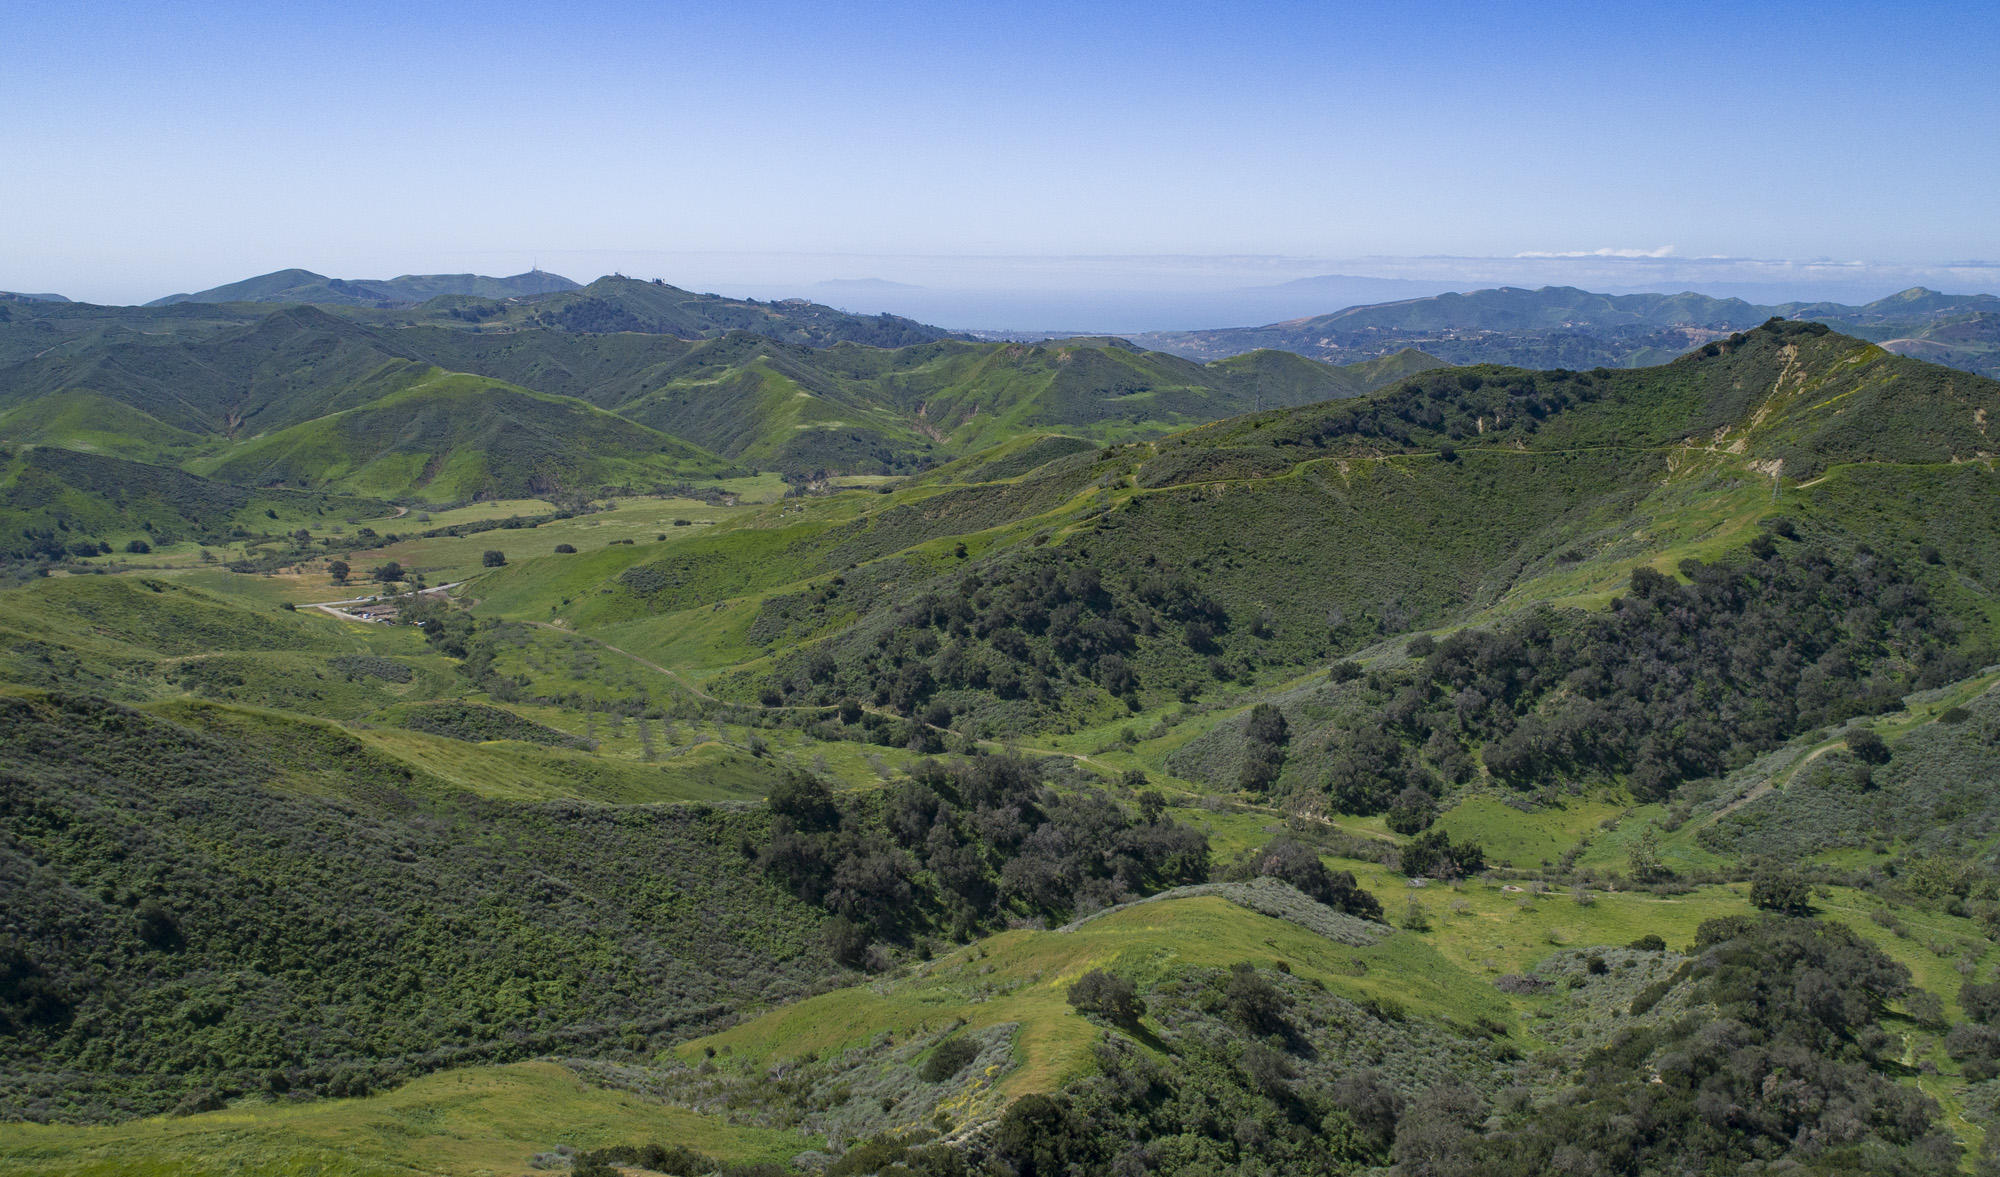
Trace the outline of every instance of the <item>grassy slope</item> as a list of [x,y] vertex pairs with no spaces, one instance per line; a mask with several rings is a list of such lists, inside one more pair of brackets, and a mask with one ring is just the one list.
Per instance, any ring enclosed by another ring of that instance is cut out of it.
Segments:
[[563,1144],[585,1149],[643,1140],[691,1141],[711,1154],[742,1162],[787,1160],[804,1146],[795,1134],[741,1128],[641,1097],[587,1085],[556,1063],[536,1062],[461,1070],[421,1078],[382,1096],[298,1104],[249,1102],[231,1109],[185,1118],[156,1118],[105,1128],[0,1124],[0,1173],[102,1177],[315,1175],[319,1177],[401,1177],[414,1172],[470,1177],[498,1172],[526,1172],[531,1157]]
[[[1990,382],[1913,363],[1839,336],[1753,334],[1739,349],[1646,372],[1607,375],[1590,401],[1556,414],[1521,412],[1515,374],[1486,372],[1470,396],[1450,377],[1354,401],[1245,418],[1089,459],[1082,453],[1018,475],[1001,447],[991,465],[1012,484],[940,494],[948,479],[990,476],[968,459],[868,503],[808,502],[659,554],[572,565],[554,582],[525,570],[492,580],[493,607],[522,616],[556,614],[695,675],[758,657],[742,639],[775,594],[794,593],[851,564],[892,557],[911,565],[903,581],[952,567],[935,545],[964,542],[975,559],[1048,534],[1100,559],[1141,552],[1197,572],[1237,617],[1224,645],[1254,664],[1309,665],[1376,633],[1488,617],[1543,600],[1595,605],[1617,590],[1633,565],[1715,557],[1748,540],[1770,509],[1768,471],[1777,461],[1808,475],[1862,461],[1864,475],[1947,479],[1977,511],[1984,464],[1935,461],[1977,451],[1976,409],[1999,404]],[[1469,429],[1453,462],[1423,451],[1449,438],[1398,418],[1455,399]],[[1390,422],[1388,438],[1315,443],[1329,425],[1362,418]],[[657,570],[671,591],[635,593],[632,567]],[[1926,528],[1960,527],[1966,547],[1991,529],[1949,516]],[[1249,641],[1244,621],[1269,609],[1274,637]],[[1865,534],[1874,521],[1841,513],[1825,529]],[[1854,421],[1892,421],[1863,445]],[[1827,484],[1806,481],[1785,494],[1785,507]],[[711,639],[692,640],[696,608]]]
[[0,461],[0,532],[9,537],[0,544],[4,548],[29,529],[58,532],[65,543],[94,538],[120,547],[132,538],[163,546],[178,540],[224,542],[239,529],[266,533],[302,527],[322,531],[330,521],[357,514],[371,515],[382,509],[377,502],[349,494],[277,489],[252,489],[189,474],[174,468],[68,449],[37,446]]
[[1014,1064],[988,1093],[989,1111],[1021,1094],[1050,1091],[1091,1065],[1089,1051],[1099,1028],[1066,1004],[1067,987],[1091,968],[1108,968],[1147,986],[1187,967],[1225,967],[1244,960],[1265,968],[1284,962],[1292,971],[1356,1000],[1396,1003],[1413,1015],[1470,1026],[1480,1018],[1506,1018],[1506,1005],[1415,936],[1395,935],[1364,948],[1340,944],[1285,920],[1252,912],[1218,896],[1140,902],[1064,930],[1006,932],[918,967],[894,983],[849,989],[812,997],[676,1049],[686,1059],[713,1046],[767,1065],[810,1052],[831,1053],[865,1043],[886,1031],[899,1035],[936,1031],[958,1021],[974,1032],[991,1025],[1016,1024]]
[[227,481],[346,489],[381,497],[421,496],[433,501],[540,494],[558,491],[591,494],[609,482],[666,482],[721,473],[725,464],[695,447],[579,402],[497,384],[479,377],[435,371],[378,401],[245,442],[204,465],[209,474]]
[[167,424],[138,409],[94,392],[82,391],[30,401],[0,413],[0,440],[19,445],[43,445],[106,454],[135,461],[156,463],[199,442],[199,435]]

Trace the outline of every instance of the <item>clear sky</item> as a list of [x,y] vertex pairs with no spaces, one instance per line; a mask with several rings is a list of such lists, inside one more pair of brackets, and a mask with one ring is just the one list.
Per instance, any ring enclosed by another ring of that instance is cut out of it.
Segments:
[[1277,265],[1276,281],[1316,272],[1396,271],[1396,259],[1665,250],[1671,258],[1837,259],[1898,268],[2000,257],[2000,3],[1347,3],[1286,4],[230,3],[8,2],[0,42],[0,289],[45,289],[100,301],[138,300],[291,265],[352,277],[541,265],[587,279],[585,259],[710,257],[710,288],[731,280],[729,257],[841,256],[789,272],[767,259],[769,282],[890,277],[888,258],[976,258],[1150,255],[1326,259]]

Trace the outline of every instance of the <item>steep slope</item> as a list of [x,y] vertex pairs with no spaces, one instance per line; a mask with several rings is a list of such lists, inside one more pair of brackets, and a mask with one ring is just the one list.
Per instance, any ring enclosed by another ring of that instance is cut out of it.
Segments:
[[397,390],[371,402],[247,440],[201,466],[213,478],[248,485],[336,489],[385,497],[418,497],[434,502],[490,498],[596,494],[611,483],[651,487],[724,472],[728,464],[694,446],[570,398],[550,396],[472,376],[427,368],[397,373]]
[[25,449],[0,462],[0,558],[26,560],[39,553],[54,559],[87,541],[119,546],[136,539],[152,544],[217,540],[239,526],[276,529],[322,526],[326,520],[361,513],[373,516],[382,509],[377,502],[343,495],[281,490],[254,490],[208,479],[173,468],[56,447],[39,446]]
[[280,428],[381,396],[382,388],[370,380],[410,368],[413,357],[391,335],[302,305],[263,315],[250,325],[197,338],[171,338],[166,342],[120,339],[78,350],[65,349],[0,370],[0,406],[13,406],[44,398],[89,393],[123,403],[172,427],[192,433],[227,436],[254,429]]
[[[0,873],[10,884],[6,1069],[0,1099],[6,1118],[102,1118],[163,1111],[205,1084],[356,1096],[392,1078],[458,1064],[577,1050],[711,1022],[742,1003],[791,995],[837,968],[813,936],[820,915],[775,885],[737,871],[737,838],[760,832],[769,817],[672,806],[481,803],[327,723],[194,703],[141,712],[78,696],[0,694],[10,800]],[[41,1001],[24,1011],[12,982],[18,974],[42,978]]]
[[1916,559],[1923,543],[1961,558],[2000,526],[1976,492],[1991,481],[1983,416],[2000,412],[2000,384],[1909,360],[1813,325],[1774,323],[1659,369],[1595,374],[1438,370],[1368,397],[1241,417],[1146,444],[1058,456],[1013,481],[952,488],[953,466],[860,516],[811,516],[782,528],[704,536],[627,567],[595,593],[577,593],[559,615],[643,648],[685,629],[691,611],[728,603],[727,642],[680,654],[732,665],[765,651],[774,661],[717,683],[719,689],[827,705],[850,695],[914,715],[935,706],[991,733],[1104,721],[1128,706],[1142,710],[1284,668],[1321,664],[1391,634],[1545,600],[1614,592],[1635,564],[1722,553],[1753,540],[1777,479],[1815,501],[1853,480],[1876,481],[1909,469],[1973,511],[1914,524],[1905,535],[1873,535],[1875,516],[1846,506],[1824,519],[1829,539],[1889,545],[1959,611],[1972,610],[1986,589],[1957,588]]

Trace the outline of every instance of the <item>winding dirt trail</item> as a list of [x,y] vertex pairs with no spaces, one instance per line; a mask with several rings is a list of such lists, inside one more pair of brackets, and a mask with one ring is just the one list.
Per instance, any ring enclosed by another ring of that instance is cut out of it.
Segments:
[[1785,770],[1781,777],[1776,775],[1761,782],[1717,811],[1711,821],[1718,821],[1744,806],[1791,781],[1806,765],[1842,745],[1843,740],[1834,740],[1815,748],[1801,757]]

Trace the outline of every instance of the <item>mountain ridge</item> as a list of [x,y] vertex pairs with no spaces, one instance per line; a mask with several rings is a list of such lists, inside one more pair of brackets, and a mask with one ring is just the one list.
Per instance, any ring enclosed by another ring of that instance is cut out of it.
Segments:
[[338,279],[300,268],[279,270],[196,292],[169,295],[143,305],[151,307],[168,306],[183,303],[294,302],[383,307],[419,303],[439,295],[454,294],[491,298],[522,297],[578,289],[578,284],[569,279],[537,269],[503,278],[472,274],[402,275],[392,279]]
[[[1500,362],[1535,367],[1647,366],[1731,332],[1749,329],[1771,317],[1810,319],[1878,341],[1906,333],[1923,336],[1937,324],[2000,310],[2000,298],[1992,295],[1947,295],[1918,286],[1859,306],[1817,301],[1759,305],[1736,298],[1715,298],[1690,291],[1673,294],[1601,294],[1574,287],[1502,287],[1361,305],[1254,327],[1135,335],[1142,345],[1209,360],[1257,347],[1283,348],[1319,358],[1350,361],[1405,347],[1419,347],[1458,363]],[[1975,371],[1988,371],[1984,346],[1959,349],[1940,343],[1927,356]]]

